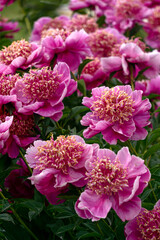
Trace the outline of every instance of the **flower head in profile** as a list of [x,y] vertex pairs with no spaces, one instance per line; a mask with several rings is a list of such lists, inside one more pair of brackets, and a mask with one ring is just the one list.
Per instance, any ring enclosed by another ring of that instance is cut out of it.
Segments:
[[20,40],[12,42],[12,44],[7,47],[4,47],[0,52],[0,75],[5,74],[13,74],[19,68],[25,69],[32,66],[37,64],[38,63],[42,60],[42,47],[37,45],[36,43],[30,43],[27,41],[23,39],[21,40]]
[[[6,38],[13,38],[13,33],[14,33],[20,30],[18,27],[18,22],[7,21],[9,20],[6,18],[4,18],[0,16],[0,32],[2,32]],[[6,34],[5,32],[6,30]]]
[[60,192],[65,190],[68,188],[68,184],[70,183],[76,186],[80,187],[84,186],[86,182],[85,177],[85,162],[90,159],[93,153],[93,149],[92,145],[85,144],[84,140],[80,137],[75,135],[66,137],[61,135],[55,140],[51,139],[47,141],[35,141],[33,146],[27,149],[26,154],[26,158],[28,162],[30,167],[33,168],[33,173],[30,179],[37,189],[39,191],[46,196],[51,203],[55,202],[55,198]]
[[29,73],[25,73],[22,79],[18,80],[15,85],[15,89],[12,89],[11,94],[16,94],[17,96],[18,103],[16,104],[18,112],[25,114],[31,114],[35,113],[45,117],[50,117],[57,122],[62,116],[62,111],[64,107],[62,101],[66,96],[70,96],[77,88],[77,84],[72,78],[71,80],[70,72],[69,68],[66,63],[60,63],[55,66],[53,70],[47,67],[40,69],[33,70],[31,69]]
[[137,240],[141,239],[148,240],[156,240],[160,239],[160,200],[158,200],[158,201],[155,205],[153,210],[149,210],[142,208],[141,211],[138,216],[131,220],[126,224],[125,229],[126,240]]
[[99,29],[94,32],[89,34],[87,41],[90,48],[94,57],[107,57],[111,55],[112,49],[113,48],[115,44],[120,43],[121,39],[122,39],[126,38],[121,34],[116,29],[107,27],[109,28],[101,29]]
[[91,159],[87,161],[85,165],[87,170],[86,174],[87,184],[85,190],[81,194],[75,205],[75,209],[77,213],[81,218],[88,219],[92,219],[92,221],[97,221],[102,218],[106,218],[109,211],[113,208],[122,221],[133,219],[140,211],[141,207],[141,200],[137,197],[143,190],[147,185],[150,178],[150,173],[145,165],[143,160],[135,156],[130,154],[127,147],[124,147],[116,154],[110,150],[106,149],[101,149],[97,150],[97,154]]
[[86,56],[90,56],[92,55],[89,47],[87,43],[88,34],[86,33],[84,29],[79,30],[76,30],[72,32],[68,29],[51,29],[50,27],[50,29],[42,31],[42,35],[41,43],[42,47],[44,47],[45,51],[45,55],[46,55],[48,60],[47,60],[49,64],[56,55],[56,61],[59,62],[63,62],[67,63],[71,70],[72,71],[74,71],[78,69],[79,65]]
[[43,30],[54,29],[61,29],[66,28],[67,24],[68,26],[69,18],[66,16],[60,15],[62,16],[54,17],[56,18],[46,17],[42,17],[38,19],[38,20],[34,22],[34,24],[30,39],[30,42],[35,42],[40,43],[41,38]]
[[130,85],[124,86],[117,86],[113,88],[103,87],[96,88],[92,89],[92,98],[84,97],[82,104],[90,108],[91,112],[89,112],[82,118],[81,123],[84,126],[88,126],[87,130],[84,130],[83,134],[85,138],[90,138],[95,135],[101,132],[104,138],[108,143],[112,144],[116,144],[118,139],[123,142],[129,139],[134,140],[138,140],[145,139],[148,133],[144,128],[144,127],[148,125],[150,116],[149,111],[151,105],[148,99],[142,100],[142,91],[132,91]]

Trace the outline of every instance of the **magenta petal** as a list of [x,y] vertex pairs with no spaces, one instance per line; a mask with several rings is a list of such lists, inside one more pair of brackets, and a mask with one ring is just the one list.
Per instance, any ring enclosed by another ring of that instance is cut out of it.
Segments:
[[119,206],[116,201],[115,203],[114,201],[113,208],[117,214],[121,219],[122,221],[131,220],[138,215],[141,209],[141,200],[137,197],[136,196],[129,201],[130,202],[125,202]]
[[112,206],[112,204],[110,200],[105,196],[100,196],[93,192],[89,190],[85,190],[80,196],[79,199],[80,201],[77,207],[81,210],[85,210],[89,211],[92,216],[92,221],[94,220],[93,218],[95,217],[99,219],[102,218],[106,218],[106,217]]

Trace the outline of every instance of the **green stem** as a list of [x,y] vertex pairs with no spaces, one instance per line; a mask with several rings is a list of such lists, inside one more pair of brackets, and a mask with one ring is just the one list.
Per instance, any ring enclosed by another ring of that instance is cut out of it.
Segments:
[[106,221],[103,219],[102,220],[105,224],[107,227],[107,229],[108,227],[113,234],[114,234],[116,239],[118,240],[118,238],[115,232],[110,226],[111,225],[108,225]]
[[133,66],[131,65],[129,66],[130,72],[131,86],[131,87],[134,92],[134,83],[135,81],[133,75]]
[[152,192],[155,200],[157,203],[158,200],[155,193],[151,183],[150,181],[149,184],[150,189],[152,189]]
[[32,170],[29,166],[28,163],[21,150],[19,148],[19,153],[23,160],[27,166],[29,171],[31,174],[32,176]]
[[21,0],[18,0],[19,5],[23,14],[24,14],[24,18],[26,26],[26,28],[28,32],[29,36],[30,35],[32,30],[30,22],[28,17],[27,16],[27,15],[23,7],[22,2]]
[[[19,222],[28,232],[35,240],[39,240],[38,239],[34,234],[27,226],[18,214],[13,207],[10,206],[10,209],[13,213],[15,217]],[[2,199],[7,200],[8,200],[3,194],[0,190],[0,195]]]
[[137,156],[138,156],[138,155],[135,149],[132,145],[130,141],[128,140],[126,141],[128,148],[129,146],[129,150]]
[[96,223],[97,226],[99,230],[99,232],[102,234],[100,235],[104,235],[98,223]]

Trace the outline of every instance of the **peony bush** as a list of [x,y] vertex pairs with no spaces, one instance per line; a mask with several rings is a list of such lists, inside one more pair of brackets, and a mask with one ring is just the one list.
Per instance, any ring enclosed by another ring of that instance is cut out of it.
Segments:
[[160,51],[159,47],[160,31],[160,1],[138,0],[127,1],[123,0],[100,1],[94,0],[46,1],[4,1],[0,2],[0,159],[0,239],[5,240],[56,240],[60,239],[87,240],[160,240],[160,234],[160,92]]

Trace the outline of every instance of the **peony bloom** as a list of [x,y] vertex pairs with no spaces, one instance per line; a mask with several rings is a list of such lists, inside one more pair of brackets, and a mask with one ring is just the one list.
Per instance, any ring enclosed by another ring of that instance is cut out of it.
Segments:
[[42,45],[45,49],[45,55],[47,56],[48,60],[47,59],[49,65],[51,61],[56,55],[56,61],[59,62],[63,62],[67,63],[71,70],[72,71],[74,71],[78,69],[79,65],[86,56],[91,56],[91,52],[87,43],[88,34],[82,29],[78,31],[76,30],[72,32],[69,31],[71,30],[65,29],[47,29],[49,30],[44,30],[42,33],[42,39],[41,43]]
[[69,6],[69,8],[73,11],[80,9],[89,7],[91,4],[86,0],[71,0]]
[[[9,19],[0,17],[0,33],[5,34],[3,35],[7,38],[13,38],[13,33],[14,33],[20,30],[17,26],[18,26],[18,22],[8,22],[8,20]],[[7,33],[4,32],[7,31]]]
[[156,50],[155,50],[151,52],[145,52],[144,49],[144,44],[139,41],[136,39],[132,42],[124,43],[115,45],[115,48],[112,49],[112,52],[110,57],[102,58],[101,61],[102,67],[105,73],[108,74],[113,73],[111,72],[117,71],[117,72],[114,76],[124,83],[129,83],[131,74],[130,69],[131,64],[135,66],[133,68],[132,66],[133,72],[133,76],[136,77],[139,71],[144,70],[142,69],[149,68],[144,71],[143,75],[144,75],[149,78],[152,78],[157,77],[160,71],[160,53]]
[[5,74],[13,74],[19,68],[26,69],[34,65],[34,66],[42,60],[42,47],[34,43],[30,43],[24,40],[19,40],[21,41],[16,41],[12,42],[12,44],[7,47],[4,47],[0,52],[0,75]]
[[124,147],[116,154],[110,150],[106,149],[100,149],[97,151],[97,155],[87,161],[85,165],[87,170],[86,175],[87,183],[86,188],[77,201],[75,207],[76,212],[81,218],[88,219],[92,219],[92,221],[97,221],[102,218],[106,218],[109,211],[113,208],[122,221],[129,220],[133,219],[140,211],[141,207],[141,200],[137,196],[144,191],[143,190],[147,185],[150,178],[150,173],[148,169],[145,165],[142,159],[133,155],[130,155],[129,151],[127,147]]
[[136,81],[135,84],[135,89],[137,90],[141,90],[143,91],[143,95],[146,96],[150,95],[151,94],[159,94],[160,96],[160,74],[158,77],[154,78],[153,78],[149,80]]
[[16,0],[0,0],[0,11],[2,11],[5,6],[8,6],[14,2]]
[[63,16],[63,15],[55,18],[47,17],[42,17],[35,21],[31,35],[30,40],[30,42],[35,42],[40,43],[42,33],[44,30],[53,29],[61,29],[66,28],[67,24],[68,26],[69,18],[67,16]]
[[127,223],[125,227],[126,240],[137,240],[141,239],[150,240],[156,240],[160,239],[160,199],[155,205],[153,210],[149,210],[142,208],[141,211],[138,216],[137,216],[132,220]]
[[160,4],[160,0],[141,0],[142,3],[146,6],[152,8],[158,6]]
[[144,30],[146,31],[147,35],[147,37],[145,39],[146,43],[153,48],[155,48],[160,49],[160,6],[156,6],[158,7],[153,8],[151,12],[151,13],[147,19],[143,24]]
[[99,58],[93,58],[93,60],[85,65],[80,76],[80,79],[83,79],[85,81],[86,87],[87,90],[91,90],[91,89],[100,85],[106,80],[106,75],[103,70],[101,65],[100,60]]
[[124,0],[117,0],[114,6],[111,8],[106,9],[105,13],[106,19],[106,23],[115,28],[122,33],[124,33],[127,29],[131,29],[135,24],[135,23],[139,23],[141,24],[143,20],[144,19],[150,14],[151,10],[149,9],[141,3],[141,0],[128,0],[130,1]]
[[12,197],[17,198],[32,198],[34,194],[34,188],[29,180],[25,180],[24,177],[26,177],[30,175],[30,173],[26,165],[22,159],[19,159],[16,164],[21,167],[17,169],[11,171],[7,178],[5,180],[4,184],[8,191],[11,195]]
[[[7,153],[10,158],[15,158],[18,156],[20,147],[25,148],[34,141],[38,139],[40,135],[36,135],[35,128],[34,118],[33,115],[28,115],[28,116],[20,114],[15,111],[13,112],[11,116],[10,116],[8,111],[7,111],[4,106],[5,111],[0,114],[0,129],[1,133],[0,134],[1,138],[0,141],[1,151],[2,155]],[[6,132],[3,131],[7,130],[6,131]]]
[[18,80],[15,85],[15,89],[12,89],[11,94],[16,94],[18,102],[17,101],[16,105],[18,112],[25,114],[31,114],[35,113],[45,117],[49,117],[56,121],[60,119],[62,115],[62,111],[64,107],[62,101],[66,96],[70,96],[77,88],[77,84],[70,76],[70,70],[66,63],[58,63],[53,69],[45,67],[45,68],[33,70],[31,69],[29,73],[25,73],[22,79]]
[[111,55],[112,49],[113,48],[115,44],[120,43],[122,39],[124,39],[126,38],[115,29],[113,28],[108,28],[110,27],[103,29],[98,29],[98,30],[94,32],[89,34],[87,41],[90,48],[94,57],[107,57]]
[[26,158],[28,162],[30,167],[33,168],[33,173],[31,177],[32,184],[34,184],[38,191],[45,195],[51,203],[56,203],[56,197],[62,192],[67,190],[69,182],[74,185],[80,187],[84,186],[86,182],[85,179],[85,162],[92,157],[93,153],[93,146],[91,145],[85,144],[84,140],[80,137],[75,135],[66,137],[61,135],[55,140],[51,139],[47,141],[35,141],[33,146],[27,149],[26,154]]
[[15,84],[18,79],[20,79],[22,78],[18,75],[20,74],[16,74],[12,75],[11,74],[7,75],[4,75],[0,76],[0,95],[6,96],[4,95],[10,95],[11,90],[15,87]]
[[150,116],[149,111],[151,105],[148,99],[142,100],[142,91],[132,91],[130,85],[124,86],[117,86],[113,88],[103,87],[96,88],[92,89],[92,98],[84,97],[82,104],[90,108],[91,112],[89,112],[82,118],[81,123],[84,126],[88,126],[87,130],[84,130],[83,134],[85,138],[90,138],[95,135],[101,132],[105,140],[110,144],[116,144],[118,139],[123,142],[129,139],[134,140],[140,140],[145,139],[148,133],[144,128],[144,127],[148,125]]
[[92,17],[90,17],[87,15],[78,14],[74,14],[70,20],[67,28],[68,29],[72,32],[72,31],[84,29],[87,33],[95,32],[98,28],[98,24],[96,22],[97,19]]

